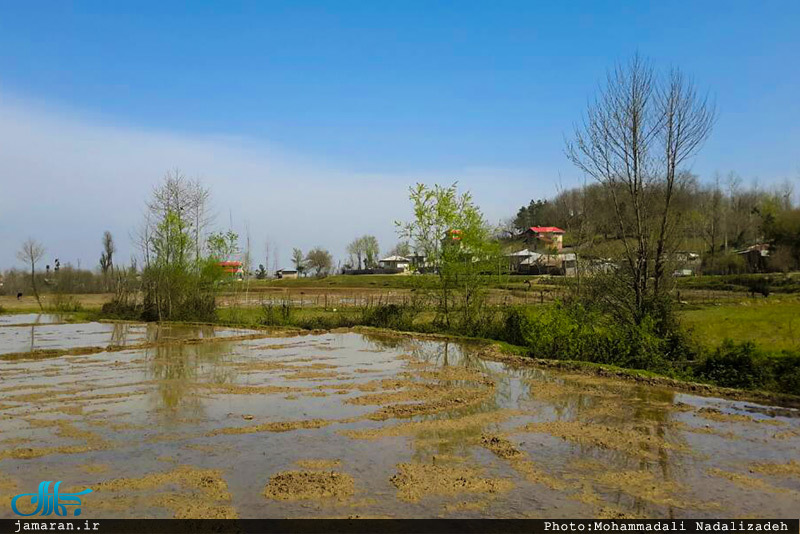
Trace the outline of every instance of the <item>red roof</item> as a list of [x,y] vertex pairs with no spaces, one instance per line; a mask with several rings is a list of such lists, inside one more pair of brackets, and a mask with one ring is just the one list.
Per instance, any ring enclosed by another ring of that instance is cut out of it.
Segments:
[[558,227],[542,226],[535,226],[530,228],[530,230],[535,233],[558,233],[562,234],[566,232]]

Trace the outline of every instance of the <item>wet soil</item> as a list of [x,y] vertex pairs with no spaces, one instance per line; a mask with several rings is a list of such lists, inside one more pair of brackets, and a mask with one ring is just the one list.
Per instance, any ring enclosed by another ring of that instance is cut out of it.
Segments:
[[800,497],[800,412],[792,409],[691,394],[662,384],[587,375],[577,369],[535,368],[486,354],[485,347],[453,343],[441,338],[378,335],[345,331],[288,337],[260,332],[193,326],[151,326],[119,323],[51,324],[0,326],[0,354],[52,351],[49,358],[0,359],[0,517],[10,517],[10,497],[35,490],[41,480],[61,479],[64,487],[95,490],[83,499],[82,517],[692,517],[794,517]]

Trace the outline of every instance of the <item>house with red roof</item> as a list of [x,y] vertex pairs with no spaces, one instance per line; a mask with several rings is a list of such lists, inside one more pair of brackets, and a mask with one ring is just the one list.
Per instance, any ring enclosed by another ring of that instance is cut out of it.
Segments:
[[534,226],[529,228],[524,232],[523,236],[526,244],[534,246],[536,248],[549,249],[553,249],[559,252],[563,249],[563,242],[564,230],[554,226]]

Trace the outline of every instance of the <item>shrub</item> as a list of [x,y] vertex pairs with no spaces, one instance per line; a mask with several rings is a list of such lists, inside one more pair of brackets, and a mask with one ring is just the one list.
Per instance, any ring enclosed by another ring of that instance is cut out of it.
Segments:
[[73,296],[61,293],[57,293],[54,295],[52,308],[58,312],[77,312],[82,310],[83,308],[79,300]]
[[292,318],[292,307],[291,303],[287,301],[283,301],[278,306],[270,302],[262,305],[261,324],[268,326],[286,326],[291,324]]
[[397,330],[411,330],[413,326],[416,310],[409,306],[394,304],[387,304],[364,308],[361,315],[361,324],[375,327],[392,329]]
[[700,377],[722,386],[747,389],[758,388],[763,388],[768,384],[769,372],[769,363],[765,357],[751,341],[739,344],[727,340],[703,361],[697,372]]
[[109,318],[131,320],[140,320],[142,317],[142,311],[141,307],[134,303],[130,302],[125,302],[115,299],[104,304],[101,309],[102,316]]
[[779,392],[796,395],[800,395],[800,354],[792,351],[784,351],[781,356],[776,357],[772,359],[772,372],[775,382],[775,389]]

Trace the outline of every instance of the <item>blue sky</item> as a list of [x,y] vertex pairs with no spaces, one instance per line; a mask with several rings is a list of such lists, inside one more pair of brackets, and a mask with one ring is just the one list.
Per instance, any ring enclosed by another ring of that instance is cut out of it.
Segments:
[[[608,68],[638,51],[659,67],[680,66],[716,99],[719,117],[714,133],[692,168],[704,178],[731,171],[766,185],[800,177],[800,2],[266,2],[239,3],[5,2],[0,2],[0,223],[0,269],[12,266],[17,245],[30,233],[68,259],[94,265],[103,229],[114,230],[125,254],[147,192],[168,168],[177,167],[210,183],[225,227],[233,213],[235,230],[249,228],[258,250],[267,239],[284,251],[281,264],[292,247],[327,246],[340,258],[345,244],[358,233],[375,233],[386,250],[395,242],[392,220],[408,216],[403,189],[417,180],[461,183],[473,190],[491,221],[505,217],[530,198],[553,194],[557,184],[574,185],[581,177],[563,155],[563,141]],[[124,191],[123,206],[99,208]]]

